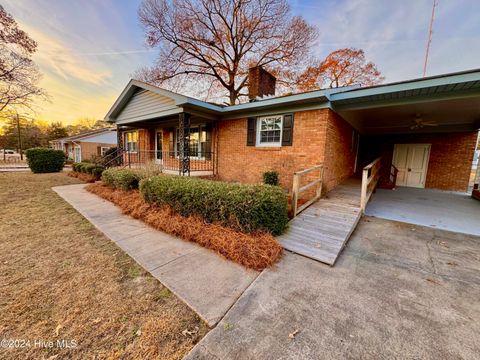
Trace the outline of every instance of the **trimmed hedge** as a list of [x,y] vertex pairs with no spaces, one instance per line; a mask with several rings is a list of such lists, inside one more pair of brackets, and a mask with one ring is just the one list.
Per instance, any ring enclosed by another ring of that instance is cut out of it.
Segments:
[[287,197],[280,187],[265,185],[252,185],[228,183],[194,178],[174,176],[156,176],[140,181],[140,191],[143,197],[147,202],[156,204],[160,206],[167,205],[183,216],[198,215],[210,223],[218,223],[245,232],[260,230],[267,231],[275,235],[281,234],[286,228],[288,222],[287,205]]
[[118,189],[126,191],[133,189],[137,189],[139,185],[140,178],[138,174],[132,170],[126,169],[108,169],[103,172],[101,178],[104,184],[112,188]]
[[64,152],[61,150],[57,150],[46,148],[34,148],[26,150],[26,154],[27,162],[30,168],[33,173],[44,173],[59,172],[63,169],[66,159]]
[[268,171],[264,173],[263,174],[263,183],[267,185],[279,186],[279,173],[276,171]]
[[105,167],[91,163],[85,162],[81,162],[77,163],[74,163],[72,166],[73,171],[83,173],[89,174],[93,176],[99,180],[103,172]]

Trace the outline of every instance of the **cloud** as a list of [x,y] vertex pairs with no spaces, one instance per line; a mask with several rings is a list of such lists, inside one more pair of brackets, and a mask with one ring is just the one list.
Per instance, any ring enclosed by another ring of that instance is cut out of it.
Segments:
[[[352,1],[341,0],[333,1],[298,2],[293,5],[295,12],[304,16],[319,28],[320,36],[314,52],[322,58],[335,49],[346,47],[356,47],[364,50],[368,59],[376,63],[385,76],[387,82],[419,77],[422,75],[428,29],[432,7],[432,0],[377,1],[373,0],[362,0]],[[480,56],[480,30],[476,14],[480,13],[480,2],[476,0],[458,0],[454,1],[440,1],[436,11],[433,38],[429,59],[428,75],[459,71],[476,67]]]
[[70,80],[75,79],[80,81],[98,85],[106,84],[107,81],[112,75],[111,71],[101,66],[94,62],[90,62],[70,48],[65,45],[59,40],[52,37],[36,29],[32,28],[25,24],[20,24],[21,28],[25,30],[31,37],[37,41],[38,45],[38,51],[33,57],[43,71],[48,73],[57,75],[66,80]]

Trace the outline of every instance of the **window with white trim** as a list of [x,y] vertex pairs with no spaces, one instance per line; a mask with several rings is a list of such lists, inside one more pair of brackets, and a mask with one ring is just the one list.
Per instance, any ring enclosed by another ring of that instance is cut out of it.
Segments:
[[[207,135],[207,130],[206,125],[197,125],[190,127],[190,136],[189,151],[190,157],[195,158],[205,158],[211,150],[211,145]],[[179,132],[179,128],[176,128],[175,137],[175,152],[176,156],[179,156],[180,145],[179,140],[180,139]]]
[[101,146],[100,151],[102,157],[106,155],[104,154],[111,148],[109,147],[102,147]]
[[138,132],[136,131],[130,131],[125,133],[124,134],[124,142],[125,150],[129,152],[136,152],[138,149]]
[[259,117],[257,120],[257,127],[256,146],[263,147],[274,147],[281,146],[282,139],[283,117],[282,115],[275,115],[273,116]]

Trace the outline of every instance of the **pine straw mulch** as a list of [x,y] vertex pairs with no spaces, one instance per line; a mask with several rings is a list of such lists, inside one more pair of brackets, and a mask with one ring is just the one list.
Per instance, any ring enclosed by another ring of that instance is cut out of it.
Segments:
[[[78,180],[61,173],[39,174],[13,172],[0,174],[0,280],[0,339],[16,339],[30,341],[30,346],[13,348],[0,347],[0,360],[29,359],[155,359],[170,360],[183,358],[208,331],[207,325],[185,304],[101,233],[88,221],[53,191],[52,186],[78,184]],[[77,346],[73,348],[60,348],[56,341],[76,341]],[[53,349],[35,345],[34,340],[54,343]]]
[[216,252],[226,258],[249,268],[257,270],[262,270],[272,265],[281,257],[282,247],[272,235],[264,232],[258,232],[247,234],[216,224],[207,223],[198,216],[185,217],[178,214],[168,207],[160,207],[144,201],[137,190],[129,191],[114,190],[100,183],[87,185],[87,190],[115,204],[121,208],[123,213],[141,220],[157,229],[189,241],[195,242]]
[[67,173],[68,176],[79,179],[80,180],[87,183],[93,183],[96,181],[96,177],[89,174],[82,173],[74,171],[71,171]]

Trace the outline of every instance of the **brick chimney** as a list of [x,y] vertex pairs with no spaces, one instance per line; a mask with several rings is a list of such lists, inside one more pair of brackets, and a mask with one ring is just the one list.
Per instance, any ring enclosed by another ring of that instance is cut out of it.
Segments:
[[249,97],[250,101],[255,101],[258,97],[262,98],[262,97],[275,94],[275,87],[276,79],[273,75],[268,72],[261,66],[256,66],[249,69],[248,87]]

